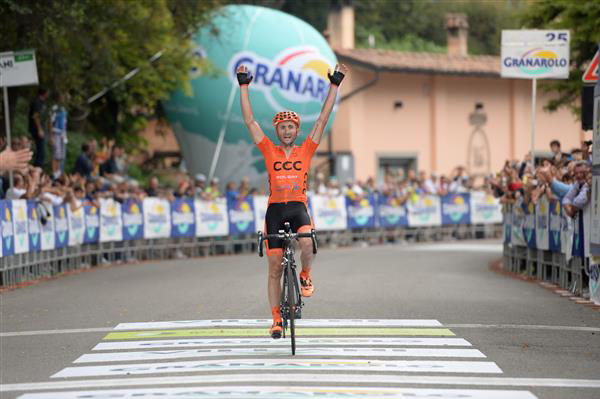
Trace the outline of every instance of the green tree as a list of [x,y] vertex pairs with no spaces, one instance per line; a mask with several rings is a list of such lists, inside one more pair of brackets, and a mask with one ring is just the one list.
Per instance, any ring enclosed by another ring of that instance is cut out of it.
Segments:
[[571,68],[568,79],[544,82],[543,89],[547,91],[558,93],[558,97],[549,101],[546,105],[546,109],[550,111],[556,110],[560,107],[568,107],[578,118],[580,114],[580,108],[578,101],[583,84],[581,78],[585,67],[597,51],[600,40],[600,3],[596,0],[541,0],[532,4],[522,16],[523,25],[528,28],[547,29],[568,29],[570,33],[570,58]]
[[340,0],[231,0],[232,3],[249,3],[278,9],[296,16],[308,22],[321,32],[327,28],[327,16],[332,7],[338,7],[345,3],[351,3],[355,8],[355,24],[356,46],[364,48],[369,47],[368,39],[371,34],[375,40],[375,47],[400,51],[431,52],[446,52],[445,14],[449,12],[461,12],[466,14],[470,25],[468,38],[469,52],[473,54],[499,54],[501,29],[518,27],[517,12],[527,4],[527,0]]
[[[35,48],[40,84],[55,92],[70,93],[70,110],[73,115],[87,116],[87,128],[105,135],[129,136],[143,127],[160,100],[166,98],[173,89],[187,80],[191,66],[205,68],[206,64],[194,58],[191,49],[190,33],[209,21],[210,13],[222,4],[222,0],[189,1],[185,0],[71,0],[67,3],[59,0],[0,0],[0,51],[17,50],[27,48]],[[9,90],[12,110],[19,97],[31,98],[36,88],[18,87]],[[86,99],[107,87],[111,88],[104,97],[88,106]],[[135,77],[110,87],[131,71],[135,71]],[[157,60],[149,62],[151,56],[156,56]]]

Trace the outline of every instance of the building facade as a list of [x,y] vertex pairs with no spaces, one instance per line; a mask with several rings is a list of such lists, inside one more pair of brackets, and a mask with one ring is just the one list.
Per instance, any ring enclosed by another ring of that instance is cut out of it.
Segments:
[[[334,12],[329,21],[328,35],[339,60],[350,68],[350,74],[342,86],[341,100],[330,138],[319,149],[321,154],[350,154],[354,165],[353,176],[360,180],[375,176],[381,182],[385,170],[392,168],[414,169],[449,175],[457,165],[464,166],[470,173],[482,175],[498,171],[507,159],[521,159],[531,150],[531,96],[532,84],[530,80],[504,79],[500,77],[500,57],[468,55],[466,46],[468,23],[463,15],[452,14],[447,16],[448,40],[448,54],[398,52],[376,49],[354,49],[353,20],[353,7],[347,6]],[[573,114],[565,108],[550,114],[542,109],[551,96],[538,89],[536,116],[535,152],[539,157],[549,154],[549,141],[557,139],[561,142],[563,151],[578,147],[585,134]]]

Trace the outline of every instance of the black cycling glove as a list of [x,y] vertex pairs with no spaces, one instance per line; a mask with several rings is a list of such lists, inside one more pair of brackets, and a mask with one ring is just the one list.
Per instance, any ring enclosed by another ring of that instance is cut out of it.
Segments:
[[249,73],[245,72],[244,73],[240,72],[238,72],[237,75],[237,79],[240,86],[243,85],[249,85],[253,79],[253,76],[250,76]]
[[332,84],[338,86],[339,86],[343,79],[345,75],[342,72],[338,71],[334,71],[333,75],[328,72],[328,77],[331,83]]

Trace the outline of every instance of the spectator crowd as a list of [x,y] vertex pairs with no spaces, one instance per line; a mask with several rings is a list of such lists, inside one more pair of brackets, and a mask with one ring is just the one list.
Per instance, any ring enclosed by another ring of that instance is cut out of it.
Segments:
[[[68,114],[65,107],[66,97],[60,93],[54,96],[52,108],[45,110],[50,93],[41,87],[30,105],[28,118],[30,138],[21,136],[12,140],[11,148],[7,148],[5,139],[0,136],[0,199],[34,199],[53,205],[68,203],[74,209],[88,204],[98,206],[99,198],[113,198],[120,203],[132,197],[141,200],[147,196],[166,198],[170,200],[181,197],[209,200],[221,197],[233,199],[255,194],[265,194],[267,187],[260,189],[251,187],[248,178],[243,178],[239,184],[228,182],[222,194],[219,179],[215,176],[208,182],[205,175],[181,176],[175,188],[171,189],[162,186],[156,176],[150,178],[147,187],[141,187],[138,181],[128,176],[128,158],[122,146],[105,138],[100,144],[94,139],[84,142],[70,174],[65,172]],[[555,140],[550,143],[551,157],[536,158],[536,164],[532,165],[530,153],[522,161],[506,161],[502,170],[494,175],[470,177],[464,167],[458,166],[448,175],[439,175],[433,171],[429,177],[422,171],[417,174],[414,170],[386,169],[381,183],[370,177],[365,181],[349,180],[342,183],[334,176],[327,178],[320,172],[313,173],[310,189],[313,193],[332,196],[343,194],[356,201],[375,193],[383,195],[399,205],[422,194],[446,195],[452,193],[463,193],[475,190],[485,191],[500,199],[502,203],[513,203],[521,197],[525,203],[536,203],[545,194],[550,200],[559,198],[567,213],[572,216],[586,205],[591,195],[591,141],[586,141],[568,153],[562,152],[560,142]],[[43,173],[47,137],[53,151],[50,174]],[[13,171],[13,187],[9,186],[8,171]]]
[[592,174],[592,141],[583,141],[580,148],[575,148],[568,153],[562,152],[560,141],[554,140],[550,144],[551,156],[544,158],[536,159],[534,166],[531,161],[531,153],[527,154],[522,161],[506,161],[502,170],[489,180],[494,195],[500,199],[502,203],[511,204],[520,199],[526,204],[536,204],[544,194],[549,200],[559,200],[563,206],[568,216],[573,217],[588,204],[591,198]]

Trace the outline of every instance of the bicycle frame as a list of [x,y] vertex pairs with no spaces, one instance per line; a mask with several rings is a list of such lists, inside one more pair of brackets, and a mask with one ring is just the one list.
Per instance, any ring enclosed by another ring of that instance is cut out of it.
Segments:
[[276,234],[268,234],[265,236],[260,230],[258,233],[258,246],[259,256],[263,257],[263,252],[262,245],[265,239],[274,238],[283,240],[283,257],[282,261],[283,273],[283,279],[280,304],[280,308],[283,325],[283,338],[285,338],[285,332],[289,328],[291,340],[292,355],[295,355],[295,318],[301,318],[301,311],[303,304],[301,297],[295,262],[294,251],[292,240],[304,237],[311,238],[313,246],[313,254],[317,254],[317,246],[316,235],[314,229],[309,233],[292,233],[291,228],[289,223],[285,221],[284,226],[285,230],[281,230]]
[[[288,327],[291,314],[290,303],[293,303],[289,299],[290,294],[294,296],[294,319],[298,319],[301,318],[301,312],[304,304],[301,296],[297,274],[293,246],[291,242],[284,244],[284,250],[282,262],[283,272],[283,279],[281,297],[281,302],[280,306],[283,323],[284,331],[283,337],[285,338],[285,332]],[[292,292],[290,293],[288,281],[291,277],[292,283]]]

